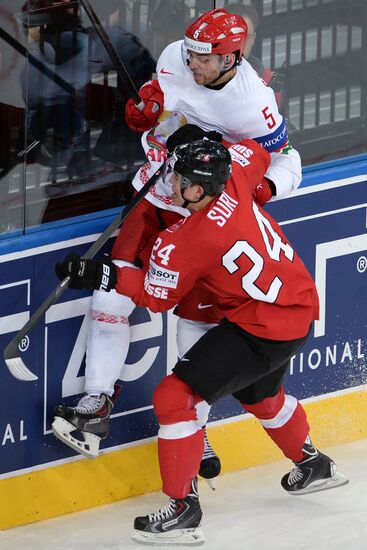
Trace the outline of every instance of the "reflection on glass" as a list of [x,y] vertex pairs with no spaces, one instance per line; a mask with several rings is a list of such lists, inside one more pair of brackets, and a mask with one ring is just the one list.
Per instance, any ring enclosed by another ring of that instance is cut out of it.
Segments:
[[[26,122],[27,144],[37,140],[41,143],[28,159],[27,176],[27,205],[26,225],[30,226],[38,223],[121,204],[130,193],[129,181],[143,158],[139,136],[128,129],[122,116],[124,104],[129,97],[122,83],[117,81],[115,69],[110,58],[91,23],[76,2],[66,0],[62,3],[47,1],[40,3],[28,2],[24,8],[23,23],[30,53],[74,88],[70,94],[37,68],[31,65],[24,71],[22,83],[28,109]],[[150,77],[155,67],[154,60],[148,51],[135,36],[116,24],[111,25],[106,13],[105,26],[111,42],[138,87]],[[112,1],[110,6],[116,20],[115,6]],[[75,197],[73,201],[64,199],[71,196]],[[36,201],[30,200],[31,192]],[[111,193],[106,193],[107,187]]]
[[[1,1],[0,13],[0,236],[5,237],[26,231],[43,223],[121,205],[132,195],[131,180],[144,158],[139,134],[128,129],[124,119],[124,107],[129,96],[95,30],[78,2],[71,0]],[[253,0],[257,21],[248,19],[249,31],[246,57],[263,78],[273,87],[304,165],[366,151],[367,84],[363,70],[366,56],[367,3],[360,0],[346,0],[342,3],[331,0]],[[112,43],[138,88],[154,74],[155,61],[168,43],[181,39],[187,25],[205,11],[222,6],[247,16],[243,10],[251,7],[251,1],[210,0],[90,0]],[[1,29],[7,32],[42,65],[36,66],[1,37]],[[52,71],[48,76],[42,68]]]
[[24,219],[24,174],[23,170],[24,154],[24,125],[25,105],[19,84],[20,72],[26,61],[5,39],[9,36],[21,41],[21,30],[14,9],[2,4],[0,8],[0,130],[0,237],[17,235],[23,231]]

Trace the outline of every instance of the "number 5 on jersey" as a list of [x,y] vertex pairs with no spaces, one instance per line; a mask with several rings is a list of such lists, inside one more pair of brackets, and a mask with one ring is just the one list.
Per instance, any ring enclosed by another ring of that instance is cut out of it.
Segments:
[[276,126],[276,122],[274,117],[272,113],[270,111],[268,106],[266,106],[262,111],[262,113],[267,123],[268,128],[271,129],[275,127]]

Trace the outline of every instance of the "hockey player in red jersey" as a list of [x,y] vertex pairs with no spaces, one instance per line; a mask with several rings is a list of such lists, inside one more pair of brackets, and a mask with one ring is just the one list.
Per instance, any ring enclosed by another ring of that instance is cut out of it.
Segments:
[[[120,326],[128,327],[126,316],[116,314],[124,303],[125,313],[132,312],[135,305],[131,299],[113,291],[108,293],[96,291],[93,296],[92,319],[90,334],[90,344],[87,349],[86,378],[86,395],[81,398],[75,408],[62,404],[55,407],[52,428],[54,435],[75,450],[89,457],[98,456],[100,440],[107,437],[109,430],[109,418],[121,386],[115,384],[128,349],[121,337]],[[120,234],[112,251],[112,257],[117,265],[141,265],[144,269],[148,266],[151,249],[162,227],[171,225],[183,218],[178,211],[161,210],[157,216],[156,207],[144,199],[123,224]],[[204,333],[218,323],[222,315],[214,303],[214,297],[208,296],[208,290],[199,286],[185,296],[178,310],[179,319],[177,333],[178,353],[181,357]],[[246,168],[247,180],[254,198],[258,204],[263,204],[272,197],[272,186],[262,177],[267,164],[247,163]],[[194,125],[185,125],[173,133],[167,140],[167,152],[172,152],[177,145],[205,137],[220,140],[221,136],[216,132],[207,132]],[[210,444],[205,432],[203,458],[199,474],[207,480],[213,490],[215,487],[215,478],[220,472],[221,466],[220,461]],[[189,213],[185,208],[175,207],[172,197],[172,188],[168,178],[160,179],[156,185],[155,194],[166,196],[166,202],[181,211]],[[208,403],[204,402],[197,408],[203,427],[206,423],[210,409]],[[107,303],[114,308],[108,314],[104,313],[102,305]],[[210,299],[212,303],[201,310],[200,301]],[[103,327],[102,335],[108,331],[109,337],[107,343],[99,332],[99,326]],[[84,438],[74,436],[76,428]],[[112,339],[111,330],[115,331]]]
[[202,517],[196,482],[203,450],[203,428],[198,421],[197,408],[204,399],[210,404],[231,393],[246,410],[257,417],[267,433],[287,457],[295,463],[294,468],[281,479],[281,486],[291,494],[303,494],[343,485],[349,482],[337,469],[332,459],[315,449],[309,436],[309,427],[304,409],[295,398],[285,395],[282,382],[290,360],[306,341],[313,320],[318,319],[318,297],[312,278],[277,223],[254,202],[247,175],[256,180],[269,162],[269,156],[254,141],[247,140],[229,147],[209,140],[201,140],[176,147],[173,156],[166,164],[165,178],[172,183],[174,203],[189,208],[192,215],[160,233],[152,250],[148,271],[128,267],[118,268],[108,260],[85,260],[74,254],[69,255],[58,267],[60,277],[69,273],[76,288],[95,288],[108,291],[113,288],[131,297],[136,304],[148,307],[153,311],[166,311],[181,301],[184,295],[194,287],[206,289],[223,315],[219,325],[207,332],[176,364],[171,375],[166,376],[157,387],[154,396],[154,409],[159,421],[158,446],[159,460],[164,492],[170,497],[169,504],[157,512],[135,519],[133,538],[146,543],[200,544],[204,539],[200,528]]
[[[254,138],[270,155],[271,161],[258,183],[264,193],[263,200],[285,196],[299,185],[301,178],[301,159],[289,142],[285,122],[279,112],[273,92],[242,57],[247,38],[247,26],[243,19],[220,8],[204,13],[186,29],[185,39],[169,44],[162,53],[157,64],[158,80],[144,84],[140,94],[146,105],[142,111],[138,111],[133,101],[127,102],[126,119],[130,127],[141,131],[148,129],[142,136],[142,142],[148,161],[137,173],[132,182],[138,192],[165,160],[167,136],[171,137],[173,131],[187,122],[202,127],[205,132],[216,131],[223,135],[228,142],[235,143],[245,138]],[[84,419],[82,424],[84,440],[74,439],[70,430],[74,428],[59,418],[65,411],[64,405],[56,409],[52,428],[56,436],[76,450],[88,456],[97,456],[99,447],[99,441],[107,436],[111,410],[116,397],[113,384],[123,375],[123,369],[130,344],[129,317],[136,306],[131,299],[115,292],[106,293],[96,291],[93,295],[87,343],[84,395],[73,409]],[[160,230],[189,215],[188,210],[172,203],[171,192],[160,178],[122,227],[110,256],[118,266],[134,265],[148,252]],[[204,333],[218,321],[214,305],[205,309],[191,292],[180,305],[178,328],[178,351],[180,356]],[[206,439],[200,476],[214,478],[220,472],[220,461]],[[97,440],[94,436],[96,425],[85,421],[98,417],[103,425]],[[200,408],[203,426],[210,409],[203,404]],[[204,290],[200,289],[200,299],[205,299]],[[74,413],[67,409],[66,415]]]

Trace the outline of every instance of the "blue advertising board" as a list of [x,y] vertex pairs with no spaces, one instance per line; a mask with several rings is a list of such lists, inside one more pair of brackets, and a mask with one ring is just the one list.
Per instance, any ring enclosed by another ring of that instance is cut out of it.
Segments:
[[[267,205],[267,210],[277,219],[316,281],[320,298],[320,316],[306,345],[292,360],[285,388],[299,399],[314,397],[365,384],[367,380],[366,358],[367,248],[367,176],[356,176],[351,178],[299,189],[293,196]],[[39,376],[36,382],[22,382],[12,377],[3,360],[0,372],[0,479],[69,460],[77,454],[53,437],[51,429],[53,407],[62,402],[72,405],[83,391],[85,346],[91,293],[72,290],[67,290],[59,301],[48,310],[45,316],[22,343],[22,356],[28,368]],[[175,360],[175,320],[172,313],[155,314],[138,307],[130,318],[132,340],[126,364],[121,371],[123,392],[113,411],[110,434],[100,447],[105,451],[156,436],[157,424],[152,407],[152,393],[158,382],[173,367]],[[0,260],[0,350],[4,348],[57,284],[53,265],[72,250],[82,254],[97,237],[89,229],[84,235],[49,244],[40,244],[28,249],[1,255]],[[211,421],[224,421],[244,413],[235,401],[230,397],[216,404],[211,411]],[[58,240],[63,230],[58,229]]]

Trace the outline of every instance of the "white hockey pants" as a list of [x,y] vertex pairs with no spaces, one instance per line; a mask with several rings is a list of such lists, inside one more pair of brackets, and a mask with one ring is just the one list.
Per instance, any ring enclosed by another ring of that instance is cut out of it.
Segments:
[[[216,326],[216,324],[213,324],[179,318],[177,324],[177,345],[179,358],[182,358],[185,354],[207,331]],[[195,406],[199,425],[204,426],[207,422],[211,406],[207,402],[203,400]]]

